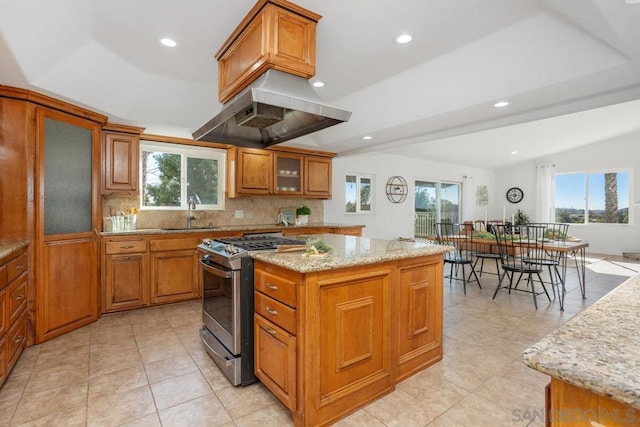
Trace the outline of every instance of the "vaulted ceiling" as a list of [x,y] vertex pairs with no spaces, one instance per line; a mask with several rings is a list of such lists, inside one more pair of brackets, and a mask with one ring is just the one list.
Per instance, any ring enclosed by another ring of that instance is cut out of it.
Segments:
[[[317,32],[317,79],[327,84],[316,90],[325,101],[353,112],[351,121],[286,143],[349,154],[378,151],[493,168],[640,130],[640,4],[629,4],[624,0],[377,0],[296,0],[299,5],[322,15]],[[107,114],[113,122],[147,127],[150,132],[189,137],[193,132],[222,109],[217,100],[217,67],[214,54],[253,5],[255,0],[135,0],[38,0],[28,1],[0,0],[0,84],[31,88]],[[411,33],[414,41],[402,46],[394,41],[400,33]],[[174,49],[162,46],[158,40],[168,35],[179,43]],[[492,106],[498,100],[509,100],[510,106],[498,109]]]

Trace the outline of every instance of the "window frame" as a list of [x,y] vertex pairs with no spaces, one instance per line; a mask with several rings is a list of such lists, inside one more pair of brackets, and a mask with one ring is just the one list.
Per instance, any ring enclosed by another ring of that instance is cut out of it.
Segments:
[[[562,172],[554,173],[553,178],[553,190],[554,194],[553,207],[553,221],[557,221],[557,210],[558,208],[556,200],[556,177],[562,175],[582,175],[582,191],[584,203],[582,206],[584,213],[583,222],[571,222],[570,225],[598,227],[605,226],[629,226],[633,225],[633,204],[632,200],[633,190],[633,179],[632,170],[628,168],[615,168],[617,169],[593,170],[586,170],[567,172]],[[589,205],[589,175],[603,175],[609,173],[614,173],[618,174],[623,173],[627,173],[627,198],[628,202],[627,206],[628,218],[628,222],[589,222],[589,210],[591,209]]]
[[[197,204],[198,208],[202,210],[225,210],[226,162],[226,150],[216,148],[156,141],[148,140],[141,140],[139,150],[139,166],[140,210],[163,210],[167,211],[184,210],[188,209],[187,202],[187,159],[191,158],[217,160],[218,164],[218,173],[217,204]],[[180,194],[180,200],[181,204],[178,206],[144,206],[144,199],[143,176],[145,172],[143,169],[143,151],[152,151],[180,155],[181,157],[180,181],[181,185]]]
[[[348,202],[345,187],[345,215],[370,215],[375,213],[374,206],[375,208],[375,190],[374,192],[375,184],[375,175],[371,174],[359,173],[346,173],[344,182],[346,186],[348,176],[349,177],[356,177],[356,193],[357,197],[356,202],[356,212],[350,212],[346,211],[346,206]],[[370,180],[370,210],[366,211],[361,210],[362,201],[360,195],[361,197],[361,182],[363,178]]]

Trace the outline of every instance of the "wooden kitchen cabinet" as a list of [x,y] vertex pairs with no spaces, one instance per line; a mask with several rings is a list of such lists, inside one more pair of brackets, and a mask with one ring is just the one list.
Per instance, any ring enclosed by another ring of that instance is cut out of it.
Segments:
[[331,166],[333,153],[318,154],[322,152],[280,147],[268,149],[261,149],[237,147],[233,147],[227,150],[227,197],[231,198],[254,195],[266,195],[299,196],[325,199],[331,197],[331,187],[332,183]]
[[183,301],[200,297],[200,283],[198,271],[198,254],[196,248],[200,239],[193,237],[184,237],[171,239],[154,239],[149,241],[150,253],[150,303],[154,304]]
[[18,253],[15,257],[0,265],[0,388],[15,365],[20,355],[26,346],[27,342],[27,314],[28,260],[26,248]]
[[304,195],[310,197],[331,199],[332,172],[331,168],[332,162],[332,158],[312,156],[305,156],[304,161]]
[[148,280],[149,256],[147,250],[147,242],[143,239],[136,240],[107,241],[104,246],[105,252],[102,269],[103,273],[102,286],[102,312],[109,312],[142,307],[149,305],[149,291]]
[[124,194],[135,195],[139,194],[138,182],[139,178],[139,137],[145,128],[108,124],[102,127],[102,194],[115,194],[119,193]]
[[307,78],[315,76],[316,24],[321,16],[287,1],[279,0],[259,0],[225,42],[215,56],[218,61],[218,74],[219,102],[224,103],[270,68],[276,69]]
[[442,255],[430,255],[408,259],[308,273],[299,273],[259,260],[255,260],[255,313],[254,318],[255,374],[271,392],[291,410],[296,426],[326,425],[393,390],[398,382],[442,359]]

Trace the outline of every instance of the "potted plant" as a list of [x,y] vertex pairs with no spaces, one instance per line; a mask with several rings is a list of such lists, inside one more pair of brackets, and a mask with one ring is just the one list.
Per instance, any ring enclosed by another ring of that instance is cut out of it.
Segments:
[[517,212],[514,217],[514,225],[523,225],[529,223],[529,218],[527,214],[522,211],[523,210],[518,209]]
[[296,208],[296,215],[298,219],[299,217],[300,223],[301,224],[307,224],[308,222],[308,218],[311,213],[311,210],[308,206],[304,205],[303,206]]

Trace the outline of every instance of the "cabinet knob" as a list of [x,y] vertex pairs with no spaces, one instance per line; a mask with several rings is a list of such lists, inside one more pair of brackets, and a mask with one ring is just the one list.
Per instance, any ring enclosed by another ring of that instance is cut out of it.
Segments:
[[268,313],[273,316],[277,316],[278,315],[278,311],[270,308],[270,307],[266,306],[265,309],[267,312]]
[[274,291],[279,289],[277,285],[272,284],[268,282],[267,282],[265,286],[269,289],[274,290]]

